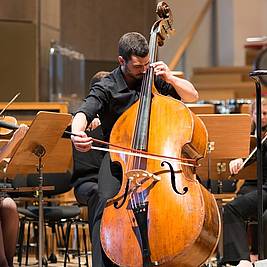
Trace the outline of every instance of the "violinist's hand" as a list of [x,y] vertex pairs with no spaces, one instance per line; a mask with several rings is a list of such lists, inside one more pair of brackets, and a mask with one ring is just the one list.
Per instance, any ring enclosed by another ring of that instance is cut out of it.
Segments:
[[22,123],[19,127],[14,133],[12,137],[12,141],[17,142],[19,142],[25,135],[29,128],[27,125],[23,124]]
[[231,174],[236,174],[238,173],[241,166],[243,162],[243,159],[241,158],[240,158],[230,161],[229,165],[229,169]]
[[92,137],[88,137],[85,132],[82,131],[75,133],[80,136],[71,136],[71,139],[76,149],[77,150],[81,152],[86,152],[90,150],[93,142]]
[[170,81],[173,75],[168,66],[162,61],[157,61],[159,62],[155,62],[150,65],[154,68],[154,72],[156,76],[160,75],[162,79],[166,81],[168,83],[170,83]]
[[101,126],[101,123],[99,119],[100,118],[95,118],[90,124],[88,127],[88,130],[92,131],[93,130],[99,126],[100,124]]

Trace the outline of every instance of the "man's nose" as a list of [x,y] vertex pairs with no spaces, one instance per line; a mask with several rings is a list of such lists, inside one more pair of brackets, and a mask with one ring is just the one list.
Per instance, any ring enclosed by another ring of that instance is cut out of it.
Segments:
[[142,72],[143,74],[146,73],[147,70],[149,66],[145,65],[143,66],[142,67]]

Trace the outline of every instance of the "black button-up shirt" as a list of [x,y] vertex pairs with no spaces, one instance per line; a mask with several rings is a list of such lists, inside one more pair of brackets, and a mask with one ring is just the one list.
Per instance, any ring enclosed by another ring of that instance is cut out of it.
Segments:
[[[112,71],[109,75],[101,79],[101,81],[93,85],[88,96],[85,99],[83,103],[76,113],[83,112],[86,116],[89,124],[98,114],[101,122],[102,130],[103,128],[104,139],[108,141],[111,130],[113,126],[122,113],[138,100],[141,87],[141,81],[134,90],[129,88],[128,87],[123,77],[123,75],[120,66]],[[156,77],[154,82],[155,86],[160,93],[164,95],[171,95],[177,99],[181,99],[174,89],[170,84],[168,84],[158,77]]]

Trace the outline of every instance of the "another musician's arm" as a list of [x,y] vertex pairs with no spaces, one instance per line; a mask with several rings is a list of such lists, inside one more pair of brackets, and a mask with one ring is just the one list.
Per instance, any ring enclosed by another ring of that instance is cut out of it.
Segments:
[[99,126],[101,125],[100,119],[97,117],[98,118],[94,118],[93,120],[87,128],[87,129],[91,131],[95,129]]
[[243,163],[243,159],[241,158],[236,158],[238,159],[231,160],[229,164],[229,169],[231,174],[237,174],[239,172],[240,168],[241,167]]

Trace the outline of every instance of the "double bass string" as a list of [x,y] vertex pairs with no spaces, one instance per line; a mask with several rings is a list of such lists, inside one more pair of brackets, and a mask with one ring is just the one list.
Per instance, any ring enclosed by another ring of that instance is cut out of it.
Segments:
[[[144,99],[144,98],[146,94],[145,95],[145,90],[148,88],[149,84],[149,77],[148,73],[150,70],[150,68],[149,68],[146,73],[144,77],[145,80],[144,85],[144,87],[142,83],[141,96],[142,98],[140,99]],[[145,203],[145,198],[143,190],[141,190],[141,199],[140,201],[140,197],[137,191],[136,193],[139,203],[139,205],[144,205]],[[142,162],[146,159],[144,159],[140,157],[138,157],[138,168],[141,168]],[[143,103],[143,101],[140,101],[140,103]],[[139,109],[142,111],[143,109],[144,108]]]
[[[147,108],[146,103],[147,99],[149,95],[147,94],[151,94],[151,77],[153,77],[153,69],[154,68],[150,67],[149,68],[144,75],[140,94],[140,99],[137,117],[137,124],[135,125],[140,125],[141,121],[140,116],[143,111]],[[141,206],[145,205],[145,196],[143,190],[137,191],[140,186],[136,180],[134,185],[133,190],[131,193],[131,204],[132,208],[136,208],[136,209]],[[141,151],[140,153],[140,157],[136,156],[133,157],[133,163],[132,165],[133,169],[143,169],[142,166],[146,160],[141,155]],[[137,129],[135,127],[134,139],[133,144],[135,150],[137,148],[140,149],[140,142],[139,138]],[[141,148],[147,150],[147,147],[146,148],[142,142],[141,144]],[[147,142],[146,141],[146,145],[147,146]],[[143,141],[143,139],[140,140]]]
[[[138,111],[137,122],[136,126],[141,124],[141,113],[150,113],[152,100],[152,90],[154,74],[154,70],[152,66],[149,66],[143,78],[143,80],[140,95],[140,101]],[[146,138],[147,138],[145,143],[143,136],[141,136],[141,145],[140,143],[139,136],[137,136],[138,132],[135,128],[134,145],[139,144],[138,149],[147,151],[148,147],[149,127],[149,120],[147,126]],[[139,205],[139,207],[145,207],[145,199],[144,190],[141,189],[139,194],[138,189],[141,185],[136,182],[137,184],[135,187],[135,193],[133,193],[133,201]],[[156,47],[157,39],[157,35],[152,34],[149,45],[150,64],[156,60],[156,56],[157,46]],[[147,169],[142,165],[146,164],[147,160],[142,157],[140,152],[140,157],[134,157],[134,163],[133,165],[135,169]],[[142,135],[145,133],[141,130]],[[136,149],[136,145],[134,148]]]
[[[144,76],[142,85],[141,89],[140,100],[139,114],[145,111],[149,108],[149,115],[150,113],[152,98],[152,89],[154,73],[154,70],[152,66],[149,66]],[[155,45],[157,37],[154,37],[154,35],[151,35],[150,43],[149,46],[150,60],[150,64],[154,62],[156,57],[156,52]],[[144,190],[141,190],[139,195],[137,188],[135,196],[136,195],[139,202],[138,202],[141,207],[145,207],[145,199]],[[141,158],[143,157],[138,157],[138,169],[142,169],[142,163],[147,159]],[[147,140],[145,149],[147,152],[148,144],[148,138]],[[149,123],[148,121],[148,126],[147,139],[149,136]],[[144,150],[144,146],[142,143],[142,147]],[[138,116],[139,121],[140,120],[140,116]],[[149,101],[149,104],[146,102]]]
[[[132,209],[133,210],[137,208],[137,204],[134,192],[132,190],[130,193],[130,201]],[[129,182],[129,188],[131,184],[131,179]]]

